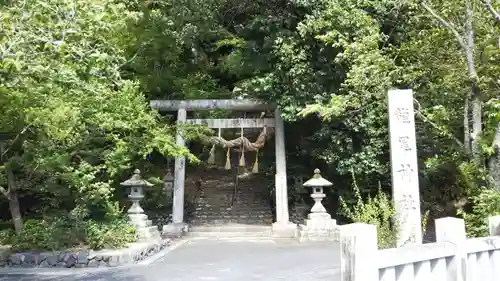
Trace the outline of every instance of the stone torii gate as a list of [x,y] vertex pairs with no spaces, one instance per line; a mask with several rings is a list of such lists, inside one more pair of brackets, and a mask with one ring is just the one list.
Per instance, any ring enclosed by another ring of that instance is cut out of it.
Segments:
[[[149,105],[154,109],[161,111],[177,111],[177,124],[204,124],[211,128],[261,128],[265,126],[275,128],[275,144],[276,166],[275,182],[276,206],[276,221],[273,225],[273,235],[277,237],[295,237],[297,234],[297,226],[289,221],[287,185],[286,162],[284,130],[284,123],[279,110],[276,106],[252,100],[240,99],[233,100],[152,100]],[[179,235],[188,228],[184,220],[185,162],[185,157],[175,158],[174,181],[173,212],[172,211],[173,223],[164,227],[163,232]],[[274,110],[274,118],[254,119],[243,118],[231,119],[187,119],[187,111],[212,110],[215,109],[223,109],[235,111],[259,111]],[[185,141],[179,131],[176,136],[176,144],[180,146],[185,146]]]

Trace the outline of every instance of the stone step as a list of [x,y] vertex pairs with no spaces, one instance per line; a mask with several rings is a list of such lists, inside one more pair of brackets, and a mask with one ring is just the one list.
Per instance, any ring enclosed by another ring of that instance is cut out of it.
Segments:
[[272,213],[271,212],[261,213],[230,213],[222,214],[214,212],[212,213],[195,213],[191,214],[191,217],[196,218],[218,218],[216,217],[223,218],[261,218],[272,217]]
[[[189,240],[201,240],[214,241],[235,242],[246,242],[244,243],[255,242],[261,243],[263,242],[276,243],[276,237],[268,236],[256,236],[250,237],[252,236],[240,237],[236,236],[226,237],[220,236],[222,237],[212,236],[193,236],[189,238],[191,239]],[[285,239],[281,239],[279,240],[283,240]]]
[[[222,186],[217,185],[211,186],[203,185],[200,190],[202,192],[213,192],[218,193],[227,192],[234,193],[235,189],[234,185],[230,186]],[[258,187],[252,186],[244,186],[240,185],[239,187],[236,187],[236,192],[239,193],[244,193],[249,191],[253,192],[264,193],[270,194],[269,189],[265,188]]]
[[[233,196],[231,193],[230,195],[224,194],[210,194],[208,195],[200,195],[198,199],[199,200],[213,200],[217,199],[219,200],[228,198],[232,200]],[[251,194],[253,195],[238,195],[234,196],[235,199],[256,200],[266,200],[270,198],[269,196],[263,195],[255,195]]]
[[231,200],[234,198],[235,200],[240,199],[238,200],[253,201],[267,201],[271,198],[270,197],[265,195],[236,195],[236,196],[224,194],[209,194],[205,195],[199,195],[198,200],[202,201],[213,200]]
[[218,205],[197,205],[195,209],[194,208],[195,211],[208,210],[221,211],[225,211],[229,212],[233,210],[243,210],[241,211],[255,210],[262,211],[271,210],[271,206],[266,204],[262,204],[248,205],[239,204],[239,205],[230,206]]
[[[235,198],[234,196],[234,201],[250,202],[269,202],[270,198],[266,197],[252,196],[246,196],[244,197],[240,196],[236,196]],[[214,202],[212,201],[221,202],[231,202],[233,201],[233,197],[232,196],[222,197],[216,196],[212,196],[214,197],[198,197],[196,200],[200,202]]]
[[249,238],[254,237],[272,237],[272,231],[258,232],[204,232],[200,232],[194,231],[196,232],[188,232],[187,235],[191,237],[202,237],[223,238],[227,238],[234,237],[232,238],[241,237]]
[[[228,183],[224,184],[221,182],[217,183],[213,183],[207,184],[206,181],[203,185],[202,183],[201,189],[206,190],[233,190],[235,189],[235,184],[234,183],[226,184]],[[236,188],[238,190],[252,190],[265,191],[269,191],[270,189],[266,186],[260,186],[257,184],[250,182],[246,182],[244,183],[239,183],[239,184]]]
[[229,200],[200,200],[196,202],[197,207],[198,206],[226,206],[230,207],[232,204],[233,206],[240,205],[245,205],[253,207],[258,206],[270,206],[270,204],[268,200],[244,200],[240,199],[235,201]]
[[[232,185],[222,185],[220,182],[219,185],[202,185],[200,189],[202,192],[207,191],[213,192],[214,191],[230,191],[232,194],[235,190],[235,188],[234,184]],[[253,185],[255,184],[249,185],[241,185],[240,183],[240,185],[236,187],[236,192],[254,191],[255,192],[269,193],[270,189],[257,186]]]
[[271,212],[254,212],[256,213],[250,212],[229,213],[220,214],[222,213],[216,212],[206,212],[204,213],[194,213],[190,214],[191,216],[195,218],[216,217],[258,217],[272,217],[273,213]]
[[232,204],[237,205],[241,204],[254,205],[269,205],[270,200],[266,200],[261,198],[251,199],[243,199],[239,198],[234,200],[230,200],[208,199],[197,200],[196,204],[199,205],[212,205],[216,204],[221,205],[226,205],[230,206]]
[[199,212],[197,211],[206,212],[229,212],[227,213],[234,212],[254,212],[252,211],[259,212],[266,212],[271,211],[271,207],[268,205],[261,205],[247,206],[237,205],[232,207],[224,206],[216,206],[210,205],[212,206],[198,206],[192,211],[195,212]]
[[268,221],[273,219],[273,217],[269,215],[270,216],[199,216],[190,218],[192,222],[193,220],[198,221],[215,221],[219,220],[232,221],[239,221],[243,222],[248,221]]
[[238,209],[230,211],[222,210],[216,211],[218,210],[198,210],[195,212],[193,212],[193,216],[210,216],[214,215],[227,216],[240,216],[250,215],[257,216],[270,215],[272,214],[271,209],[263,210],[254,210],[256,209],[248,210],[236,210]]
[[268,232],[272,231],[272,226],[268,225],[259,225],[237,224],[213,224],[215,225],[203,226],[195,226],[190,228],[188,232],[223,232],[236,233],[240,232],[249,233],[261,233]]
[[193,219],[205,220],[210,219],[264,219],[273,218],[272,214],[258,215],[221,215],[213,214],[211,215],[193,215],[192,218]]
[[189,218],[190,220],[205,221],[220,221],[223,223],[221,224],[226,224],[230,222],[231,220],[246,221],[248,220],[253,221],[259,221],[263,220],[265,221],[274,219],[275,218],[271,215],[261,216],[248,216],[244,217],[238,216],[220,216],[212,215],[214,216],[198,217],[192,216]]
[[218,217],[220,218],[203,219],[197,218],[193,218],[189,220],[190,224],[195,225],[215,225],[234,224],[257,225],[268,225],[272,224],[274,220],[272,217],[264,218],[243,218],[245,219],[239,218],[222,218]]
[[[230,185],[221,183],[220,181],[219,183],[210,184],[206,184],[206,183],[201,186],[201,190],[203,191],[224,190],[228,190],[233,192],[235,188],[234,183],[230,184]],[[264,192],[269,192],[270,189],[266,187],[259,186],[252,183],[249,183],[245,184],[240,184],[236,187],[236,191],[243,191],[248,190]]]
[[250,212],[254,211],[259,212],[267,212],[272,210],[270,206],[268,205],[258,205],[248,206],[240,205],[236,205],[232,207],[228,206],[212,205],[208,206],[197,206],[191,211],[196,212],[200,211],[203,212]]
[[265,198],[234,198],[234,200],[231,198],[200,198],[196,200],[196,203],[201,204],[211,204],[215,203],[222,204],[227,204],[229,205],[233,203],[233,202],[238,203],[259,204],[266,202],[265,203],[269,204],[270,200],[269,200]]

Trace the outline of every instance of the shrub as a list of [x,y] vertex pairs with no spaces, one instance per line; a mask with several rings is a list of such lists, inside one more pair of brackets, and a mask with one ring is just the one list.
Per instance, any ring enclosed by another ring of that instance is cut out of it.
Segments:
[[359,188],[354,179],[353,189],[356,202],[354,204],[351,209],[342,197],[340,199],[340,212],[355,223],[362,223],[373,224],[377,226],[378,242],[379,248],[390,248],[396,246],[397,236],[397,228],[394,221],[395,215],[395,210],[391,201],[387,195],[379,187],[379,191],[375,197],[368,197],[365,203],[362,197]]
[[47,221],[43,220],[26,220],[25,222],[23,231],[17,235],[14,236],[12,240],[12,249],[15,251],[33,250],[35,251],[39,250],[52,249],[54,245],[52,245],[54,238],[52,235],[52,227]]
[[14,235],[11,240],[12,250],[17,251],[37,251],[58,250],[79,247],[88,247],[92,249],[113,248],[119,248],[137,240],[136,229],[132,226],[124,219],[115,219],[102,222],[90,221],[76,221],[63,216],[55,219],[51,218],[40,220],[26,220],[24,230],[18,235]]
[[0,230],[0,245],[10,245],[12,244],[12,240],[15,234],[15,232],[13,229],[7,228],[9,229],[4,229]]
[[[364,223],[376,225],[377,227],[378,244],[379,248],[391,248],[396,246],[398,237],[398,223],[396,217],[396,211],[393,203],[389,196],[383,192],[380,184],[377,195],[373,198],[369,196],[365,202],[363,199],[355,178],[353,173],[352,177],[353,181],[353,187],[355,203],[352,207],[349,207],[347,202],[341,197],[340,200],[340,213],[356,223]],[[421,222],[422,232],[426,233],[430,211],[428,210],[421,216]]]
[[462,216],[465,221],[468,236],[473,237],[483,237],[489,235],[488,230],[488,219],[490,216],[499,215],[500,213],[500,192],[492,189],[481,189],[479,193],[470,197],[473,204],[472,211],[468,213],[462,209],[458,211],[458,214]]
[[137,239],[137,234],[136,229],[125,220],[123,219],[113,220],[111,223],[106,223],[90,221],[86,224],[86,239],[85,244],[94,249],[100,249],[105,248],[109,249],[118,248],[122,247],[129,243],[135,242]]

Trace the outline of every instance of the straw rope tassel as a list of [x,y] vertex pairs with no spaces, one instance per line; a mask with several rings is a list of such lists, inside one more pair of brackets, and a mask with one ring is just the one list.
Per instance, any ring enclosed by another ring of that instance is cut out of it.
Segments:
[[209,165],[214,165],[215,163],[215,145],[213,145],[209,153],[209,156],[207,161]]
[[227,170],[231,170],[230,154],[230,149],[228,146],[226,156],[226,160],[225,169]]
[[259,169],[259,164],[258,160],[259,156],[259,151],[257,148],[256,152],[256,156],[254,164],[252,169],[252,173],[258,173]]
[[[214,143],[210,151],[208,161],[207,161],[209,165],[214,165],[216,164],[215,153],[216,149],[216,145]],[[221,128],[219,128],[218,133],[218,137],[221,138]]]
[[[245,157],[244,153],[245,153],[244,149],[244,145],[242,140],[241,155],[239,163],[240,168],[241,167],[245,167],[246,165],[245,161]],[[243,141],[243,128],[241,128],[241,138]]]

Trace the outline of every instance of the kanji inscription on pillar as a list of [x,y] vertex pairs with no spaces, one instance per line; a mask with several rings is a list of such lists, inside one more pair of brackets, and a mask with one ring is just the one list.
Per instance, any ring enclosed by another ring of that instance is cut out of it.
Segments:
[[421,215],[420,210],[419,187],[418,169],[415,128],[415,123],[413,101],[413,90],[390,90],[388,93],[388,104],[391,159],[392,185],[393,196],[399,229],[397,246],[422,243]]

